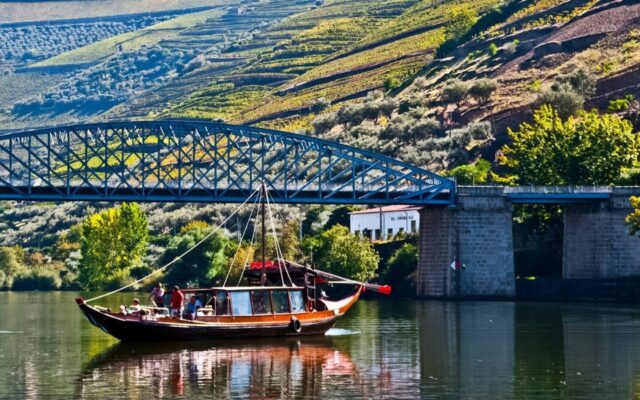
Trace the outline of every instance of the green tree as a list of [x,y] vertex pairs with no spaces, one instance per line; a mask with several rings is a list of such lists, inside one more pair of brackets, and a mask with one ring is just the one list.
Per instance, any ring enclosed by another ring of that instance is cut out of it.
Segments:
[[285,259],[294,261],[301,256],[301,252],[299,238],[300,223],[296,220],[292,220],[283,224],[279,241],[278,241],[282,254]]
[[[314,234],[316,229],[319,229],[317,224],[322,223],[322,214],[326,211],[326,207],[322,205],[315,205],[310,207],[305,214],[305,217],[302,222],[302,230],[303,236],[306,236]],[[320,224],[320,229],[322,226]]]
[[359,209],[357,206],[349,205],[345,205],[336,207],[332,210],[327,221],[324,226],[324,229],[327,230],[331,228],[336,225],[349,226],[350,222],[350,213]]
[[634,235],[640,231],[640,197],[634,196],[630,198],[630,202],[634,210],[633,212],[626,217],[626,221],[629,226],[630,234]]
[[22,248],[18,246],[12,247],[0,247],[0,289],[7,288],[11,288],[14,279],[25,271],[24,260],[24,252]]
[[418,252],[416,247],[410,243],[406,243],[399,249],[395,251],[388,261],[385,269],[381,277],[381,281],[393,285],[397,285],[401,284],[412,274],[416,271],[418,260]]
[[127,280],[129,269],[140,262],[146,251],[148,235],[148,226],[146,217],[142,209],[136,203],[124,203],[118,208],[110,208],[87,217],[82,224],[81,260],[79,280],[86,289],[100,289],[109,285],[109,281],[116,281],[120,283]]
[[360,281],[364,281],[374,277],[379,263],[379,256],[373,248],[371,242],[361,239],[351,234],[348,228],[340,225],[336,225],[317,236],[317,240],[314,244],[315,249],[314,262],[321,268],[335,274]]
[[465,165],[459,166],[449,171],[442,173],[446,176],[455,177],[458,184],[467,185],[474,185],[486,183],[490,181],[491,167],[491,163],[486,160],[482,159],[474,164]]
[[504,147],[501,163],[512,169],[521,184],[552,185],[605,185],[614,184],[623,179],[623,173],[626,169],[637,167],[639,162],[640,146],[639,135],[635,134],[630,123],[616,115],[601,115],[595,110],[588,112],[582,111],[576,116],[563,121],[555,110],[547,105],[534,112],[534,123],[523,123],[517,131],[508,130],[513,143]]
[[463,6],[452,11],[450,20],[449,21],[445,28],[445,35],[447,40],[455,40],[460,38],[464,35],[475,25],[478,20],[478,16],[476,11],[468,7]]
[[[225,276],[229,265],[226,251],[230,240],[222,233],[216,232],[168,268],[165,279],[172,285],[187,286],[204,286],[211,285],[213,280]],[[194,227],[176,236],[171,239],[165,252],[161,258],[162,265],[172,261],[204,239],[211,231],[210,227],[203,228],[198,226]]]

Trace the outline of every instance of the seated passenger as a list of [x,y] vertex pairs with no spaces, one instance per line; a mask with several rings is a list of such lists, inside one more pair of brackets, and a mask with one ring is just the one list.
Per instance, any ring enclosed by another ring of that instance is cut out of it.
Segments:
[[190,299],[189,303],[188,303],[186,308],[185,317],[188,319],[195,320],[197,315],[198,309],[202,308],[202,304],[198,297],[194,294]]
[[141,310],[141,308],[140,303],[138,298],[134,298],[131,305],[130,305],[128,309],[123,305],[120,306],[120,311],[123,315],[127,315],[130,314],[135,315],[140,314]]

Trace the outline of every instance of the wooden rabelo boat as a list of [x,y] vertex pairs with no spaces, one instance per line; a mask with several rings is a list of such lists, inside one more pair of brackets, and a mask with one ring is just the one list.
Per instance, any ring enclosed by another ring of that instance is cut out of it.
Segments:
[[[230,286],[182,289],[186,305],[195,295],[203,306],[192,317],[172,316],[167,308],[141,307],[140,312],[132,313],[115,312],[110,309],[89,304],[94,299],[86,300],[80,297],[75,300],[90,323],[122,341],[187,340],[209,340],[220,338],[314,335],[323,334],[335,324],[337,320],[349,310],[366,289],[389,295],[392,287],[355,281],[281,259],[266,262],[264,252],[262,261],[251,263],[245,267],[246,286]],[[339,299],[328,299],[319,287],[322,283],[354,285],[354,291]],[[263,201],[263,235],[264,239],[264,205]]]

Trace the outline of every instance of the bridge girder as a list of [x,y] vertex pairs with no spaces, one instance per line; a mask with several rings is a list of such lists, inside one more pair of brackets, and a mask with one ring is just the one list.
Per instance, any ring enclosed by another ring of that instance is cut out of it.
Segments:
[[137,121],[87,124],[0,134],[0,199],[38,201],[127,201],[150,202],[242,202],[264,181],[277,203],[453,205],[455,200],[455,182],[428,171],[379,154],[312,137],[259,128],[198,121]]

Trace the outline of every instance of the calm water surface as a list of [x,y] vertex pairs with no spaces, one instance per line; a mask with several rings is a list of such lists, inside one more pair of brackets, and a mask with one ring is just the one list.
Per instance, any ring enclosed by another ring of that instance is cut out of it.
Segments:
[[[640,395],[640,307],[615,305],[489,302],[361,301],[324,337],[293,339],[237,341],[198,343],[121,344],[85,321],[74,303],[74,293],[0,293],[0,399],[42,398],[137,399],[170,398],[315,398],[536,399],[574,398],[593,399],[633,399]],[[129,302],[134,295],[128,294],[110,300],[112,305]]]

